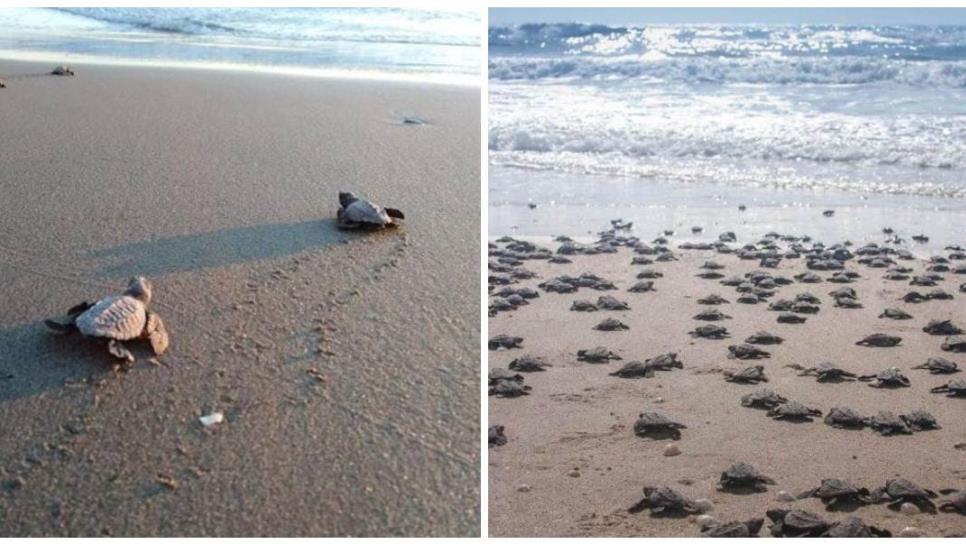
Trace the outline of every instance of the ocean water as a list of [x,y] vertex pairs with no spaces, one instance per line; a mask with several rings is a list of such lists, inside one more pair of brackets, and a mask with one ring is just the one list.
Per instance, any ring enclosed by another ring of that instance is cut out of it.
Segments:
[[[660,25],[623,28],[580,24],[531,24],[489,28],[489,92],[490,234],[498,235],[513,231],[534,235],[595,233],[610,217],[627,216],[657,230],[659,216],[665,225],[721,221],[741,203],[785,212],[801,228],[822,215],[810,208],[843,207],[856,210],[836,217],[868,217],[862,232],[876,233],[892,217],[914,228],[943,212],[942,228],[966,231],[962,213],[966,206],[966,27],[691,25]],[[732,223],[749,221],[750,216],[729,216]]]
[[480,16],[474,11],[373,8],[344,9],[336,8],[0,8],[0,59],[23,59],[50,62],[168,65],[213,69],[255,70],[308,75],[393,79],[479,85],[481,53]]

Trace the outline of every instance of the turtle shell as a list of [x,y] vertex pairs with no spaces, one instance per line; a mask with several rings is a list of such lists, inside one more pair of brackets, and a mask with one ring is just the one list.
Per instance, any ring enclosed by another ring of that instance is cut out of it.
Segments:
[[866,423],[865,419],[852,409],[845,407],[832,407],[825,419],[825,423],[834,427],[864,427]]
[[108,338],[118,340],[129,340],[141,336],[147,323],[147,313],[144,303],[137,299],[124,295],[113,295],[100,300],[92,307],[78,316],[75,323],[81,333],[87,336]]
[[358,199],[347,206],[339,210],[338,217],[341,222],[349,224],[364,224],[376,226],[386,226],[392,224],[393,220],[386,212],[384,208],[366,200]]
[[616,371],[608,375],[624,378],[629,378],[652,377],[654,373],[653,369],[648,365],[639,361],[631,361]]

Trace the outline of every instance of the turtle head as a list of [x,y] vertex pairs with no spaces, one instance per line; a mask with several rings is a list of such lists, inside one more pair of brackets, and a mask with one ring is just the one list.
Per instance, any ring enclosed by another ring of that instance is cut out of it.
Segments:
[[340,192],[339,197],[340,205],[344,208],[350,205],[359,199],[351,192]]
[[152,285],[147,279],[141,276],[138,276],[131,279],[127,288],[124,293],[126,295],[138,299],[146,305],[150,303],[152,295]]

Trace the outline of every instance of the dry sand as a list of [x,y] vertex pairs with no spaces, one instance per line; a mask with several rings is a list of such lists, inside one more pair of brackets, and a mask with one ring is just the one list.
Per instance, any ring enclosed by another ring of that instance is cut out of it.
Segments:
[[[669,485],[692,499],[707,498],[714,502],[713,517],[725,522],[764,516],[766,508],[797,507],[836,520],[852,514],[895,533],[912,525],[932,536],[966,534],[966,517],[951,513],[904,515],[879,504],[851,512],[827,513],[818,498],[783,504],[775,499],[780,489],[796,494],[816,486],[824,478],[842,478],[872,489],[901,476],[928,488],[966,488],[966,450],[953,447],[966,442],[966,400],[928,393],[930,388],[964,375],[931,375],[925,370],[908,370],[931,356],[943,356],[966,368],[964,356],[941,351],[942,337],[928,335],[920,330],[931,319],[950,319],[966,327],[966,296],[956,289],[966,278],[949,272],[941,286],[955,295],[955,300],[908,304],[896,300],[910,289],[931,290],[881,279],[884,271],[852,263],[847,266],[864,276],[849,286],[857,290],[863,309],[837,309],[828,293],[843,285],[828,282],[782,286],[772,300],[810,291],[821,299],[821,311],[800,325],[776,323],[777,312],[767,311],[767,304],[737,304],[735,289],[695,276],[705,259],[724,264],[725,277],[757,270],[759,263],[709,251],[682,251],[672,236],[670,245],[680,261],[649,265],[665,275],[655,281],[657,292],[627,293],[642,266],[630,266],[632,251],[623,247],[618,254],[572,256],[573,264],[552,264],[545,260],[526,260],[523,266],[539,275],[518,284],[532,287],[557,275],[590,272],[614,281],[620,290],[600,292],[584,288],[573,294],[543,293],[527,305],[489,318],[489,335],[506,334],[524,337],[523,349],[489,351],[489,368],[504,368],[523,353],[541,357],[553,367],[524,375],[532,394],[517,398],[489,398],[489,424],[505,425],[508,444],[489,448],[489,535],[495,536],[698,536],[693,519],[652,518],[647,511],[631,515],[625,511],[641,497],[644,485]],[[902,413],[921,408],[931,412],[943,428],[904,436],[882,436],[869,429],[854,431],[835,429],[821,422],[795,423],[772,420],[763,411],[740,406],[739,397],[759,387],[725,382],[720,371],[761,363],[771,382],[762,385],[826,413],[834,405],[850,406],[866,416],[885,409]],[[875,389],[860,381],[822,384],[783,365],[813,366],[827,360],[861,375],[897,365],[912,380],[909,389]],[[748,461],[778,482],[763,494],[737,495],[715,491],[721,471],[736,461]],[[636,437],[632,429],[638,414],[644,411],[659,411],[689,426],[676,444],[683,453],[670,458],[661,453],[670,441]],[[716,307],[734,318],[721,322],[731,333],[731,339],[694,339],[686,333],[705,323],[691,318],[706,307],[695,300],[716,292],[732,302]],[[628,361],[648,358],[676,351],[685,369],[659,373],[651,379],[623,379],[607,375]],[[786,338],[782,345],[762,346],[772,357],[758,361],[728,360],[728,348],[762,329]],[[603,293],[629,302],[631,311],[569,312],[573,299],[596,300]],[[624,358],[604,365],[576,361],[576,350],[604,344]],[[875,331],[902,336],[898,348],[867,348],[854,343]],[[591,328],[606,317],[615,317],[630,326],[629,331],[601,332]],[[777,270],[765,270],[789,278],[805,269],[804,259],[783,261]],[[876,318],[885,307],[905,308],[915,319],[900,321]],[[922,273],[924,261],[898,261]],[[555,250],[558,244],[545,238],[531,241]]]
[[[0,91],[0,300],[0,535],[98,536],[478,535],[479,531],[479,185],[479,89],[198,71],[75,66],[77,77],[12,77],[45,72],[51,67],[7,62],[1,68],[9,87]],[[104,346],[51,334],[41,322],[80,301],[117,291],[136,273],[154,281],[156,306],[172,334],[171,350],[152,365],[143,346],[133,371],[113,375]],[[370,235],[337,231],[333,222],[339,189],[352,189],[407,212],[404,228]],[[216,410],[226,414],[225,423],[204,429],[197,417]],[[402,126],[401,112],[426,118],[427,126]],[[175,490],[158,480],[175,479]]]

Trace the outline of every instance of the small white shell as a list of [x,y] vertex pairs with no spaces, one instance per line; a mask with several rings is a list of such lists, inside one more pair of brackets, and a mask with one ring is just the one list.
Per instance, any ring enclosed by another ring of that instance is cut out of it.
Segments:
[[916,515],[921,512],[919,508],[915,505],[911,503],[907,502],[902,504],[900,508],[900,512],[906,515]]
[[782,490],[777,493],[777,500],[781,502],[791,502],[795,501],[795,497],[790,493],[786,491]]
[[205,427],[209,427],[216,424],[224,422],[224,415],[220,412],[215,412],[208,415],[199,418],[200,423]]
[[668,444],[663,451],[663,455],[668,457],[680,455],[681,453],[680,449],[676,445],[672,444]]
[[706,527],[716,523],[716,519],[712,516],[707,514],[703,514],[693,518],[696,524],[701,527]]
[[899,532],[898,536],[901,538],[916,538],[925,536],[924,531],[915,527],[909,526],[904,528]]

